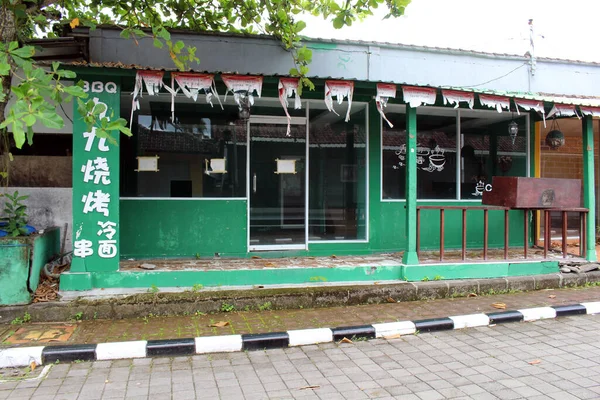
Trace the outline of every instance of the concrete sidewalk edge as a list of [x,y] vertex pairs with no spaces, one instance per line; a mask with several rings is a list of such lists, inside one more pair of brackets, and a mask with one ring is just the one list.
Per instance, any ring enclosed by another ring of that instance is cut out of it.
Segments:
[[115,342],[109,343],[7,348],[0,350],[0,368],[29,366],[34,361],[37,365],[50,364],[56,362],[93,361],[156,357],[190,356],[196,354],[231,352],[272,349],[340,341],[377,338],[392,339],[411,334],[478,327],[489,326],[501,323],[526,322],[574,315],[595,314],[600,313],[600,302],[587,302],[578,304],[542,307],[487,313],[481,313],[411,321],[404,321],[332,328],[319,328],[257,334],[229,335],[163,340]]
[[405,282],[390,284],[383,282],[371,285],[321,286],[309,286],[301,288],[259,288],[241,291],[231,290],[219,292],[190,291],[175,293],[145,293],[100,300],[75,300],[67,302],[36,303],[28,305],[0,307],[0,322],[7,323],[27,313],[34,322],[49,322],[68,321],[76,315],[83,319],[117,319],[138,318],[142,315],[172,316],[192,314],[196,312],[209,313],[218,313],[223,303],[233,305],[236,310],[259,310],[260,305],[270,303],[273,309],[317,308],[383,303],[388,302],[390,298],[398,302],[464,297],[472,293],[480,295],[509,293],[517,291],[528,291],[548,289],[579,287],[600,283],[600,270],[584,273],[557,273],[540,275],[457,280],[438,280],[418,282]]

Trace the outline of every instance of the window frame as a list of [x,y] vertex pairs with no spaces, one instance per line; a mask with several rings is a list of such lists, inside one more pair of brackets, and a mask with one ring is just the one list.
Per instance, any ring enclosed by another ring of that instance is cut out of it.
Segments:
[[[428,106],[420,106],[428,109],[451,110],[455,110],[456,126],[456,154],[457,160],[461,160],[461,151],[462,147],[461,132],[461,112],[466,111],[470,113],[476,113],[492,115],[500,114],[495,110],[478,108],[472,109],[462,107],[456,108]],[[384,149],[383,133],[385,121],[380,114],[379,118],[380,122],[380,142],[379,163],[380,191],[379,195],[380,202],[394,203],[395,202],[406,203],[406,198],[389,199],[383,197],[384,167],[383,163],[384,159],[383,153]],[[460,187],[463,168],[461,162],[457,162],[455,171],[456,179],[456,197],[448,199],[417,199],[418,202],[434,202],[443,203],[456,202],[481,203],[481,199],[462,199]],[[531,177],[531,117],[529,112],[525,112],[517,116],[519,117],[524,116],[526,128],[526,172],[525,177]],[[406,109],[407,105],[403,103],[399,104],[388,103],[385,114],[402,113],[406,114]],[[510,111],[502,111],[509,113]]]

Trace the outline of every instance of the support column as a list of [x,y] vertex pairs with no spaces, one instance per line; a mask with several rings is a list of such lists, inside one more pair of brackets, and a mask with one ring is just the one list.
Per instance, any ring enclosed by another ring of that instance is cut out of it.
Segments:
[[417,211],[417,149],[417,116],[416,109],[407,105],[406,108],[406,183],[406,237],[407,235],[406,249],[403,256],[403,263],[407,265],[415,265],[419,262],[416,248],[417,238]]
[[[73,245],[74,249],[71,273],[88,273],[88,286],[92,284],[88,272],[104,272],[117,271],[119,267],[119,182],[120,174],[119,139],[120,133],[116,131],[111,132],[111,138],[100,138],[96,136],[96,127],[88,130],[75,101],[74,108],[73,135]],[[80,76],[84,83],[84,90],[90,95],[85,101],[94,100],[94,112],[99,113],[99,119],[105,118],[109,121],[120,117],[120,78]],[[74,277],[72,286],[82,286],[77,281]]]
[[583,185],[584,207],[589,209],[587,220],[586,233],[586,259],[589,261],[597,261],[597,256],[595,247],[596,239],[595,196],[594,161],[594,136],[592,116],[584,116],[582,120],[583,148]]

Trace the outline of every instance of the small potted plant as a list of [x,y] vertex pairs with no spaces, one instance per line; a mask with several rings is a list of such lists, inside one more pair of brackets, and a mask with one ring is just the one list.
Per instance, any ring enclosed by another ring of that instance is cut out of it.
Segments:
[[18,190],[12,194],[8,193],[2,194],[5,198],[4,214],[0,219],[0,277],[0,305],[28,304],[31,300],[31,295],[36,289],[39,283],[42,267],[60,252],[60,228],[52,228],[46,229],[42,232],[36,233],[34,228],[27,224],[28,220],[27,207],[23,202],[29,198],[19,194]]

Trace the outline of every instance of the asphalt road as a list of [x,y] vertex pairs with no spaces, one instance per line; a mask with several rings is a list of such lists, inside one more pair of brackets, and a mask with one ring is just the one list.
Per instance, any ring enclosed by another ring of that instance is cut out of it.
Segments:
[[526,323],[514,323],[489,327],[420,334],[387,340],[376,340],[272,350],[175,358],[142,359],[53,365],[44,378],[27,381],[0,383],[0,399],[72,400],[117,399],[299,399],[446,399],[600,399],[600,315],[585,315]]

